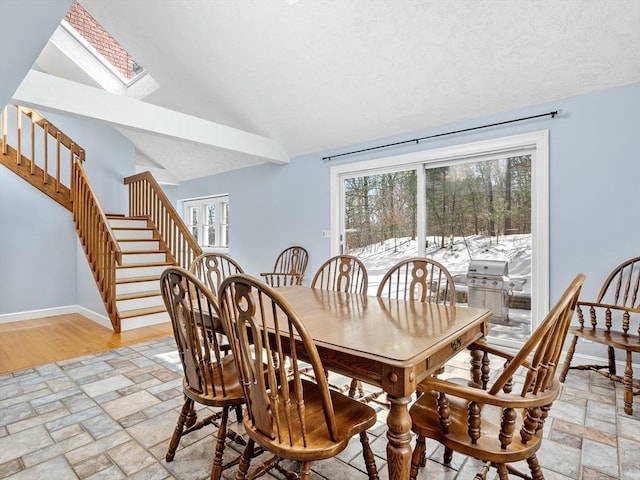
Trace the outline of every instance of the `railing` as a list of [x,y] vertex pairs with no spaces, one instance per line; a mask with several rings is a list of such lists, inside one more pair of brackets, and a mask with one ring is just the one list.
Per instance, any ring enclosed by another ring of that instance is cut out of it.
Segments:
[[[15,105],[9,105],[2,110],[0,119],[3,163],[17,174],[69,209],[71,208],[73,181],[73,166],[76,161],[83,162],[85,158],[85,150],[35,110]],[[9,156],[13,157],[15,152],[15,162],[10,164],[5,161]],[[11,139],[16,146],[15,150],[8,145]],[[15,115],[10,115],[9,108],[15,109]],[[13,128],[9,129],[9,120]],[[22,148],[26,142],[27,148]],[[68,163],[64,158],[68,156]],[[27,122],[26,128],[22,125]]]
[[148,172],[143,172],[124,179],[124,183],[129,185],[129,215],[147,217],[152,221],[175,260],[182,267],[187,269],[195,257],[201,254],[202,250],[153,176]]
[[[116,265],[121,262],[121,251],[95,195],[90,186],[82,165],[85,159],[85,151],[70,138],[35,110],[14,105],[15,115],[9,115],[9,105],[2,110],[0,118],[1,137],[0,162],[9,168],[15,173],[72,212],[77,233],[93,273],[110,320],[116,333],[120,333],[120,319],[116,306],[115,277]],[[22,128],[26,118],[27,128]],[[63,159],[68,156],[69,162]]]
[[104,213],[101,208],[96,196],[91,187],[81,164],[77,162],[74,166],[73,213],[76,229],[85,253],[115,332],[120,333],[120,318],[116,305],[116,266],[122,262],[122,253]]

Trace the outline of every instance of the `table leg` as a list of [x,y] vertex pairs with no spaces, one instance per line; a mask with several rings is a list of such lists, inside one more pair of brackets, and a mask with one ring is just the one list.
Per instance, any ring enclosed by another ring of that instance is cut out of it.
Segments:
[[388,427],[387,434],[388,441],[387,448],[387,457],[389,480],[409,480],[411,456],[411,449],[410,445],[412,434],[410,430],[412,422],[408,411],[408,407],[411,397],[395,397],[391,395],[387,395],[390,405],[390,410],[387,417],[387,423]]

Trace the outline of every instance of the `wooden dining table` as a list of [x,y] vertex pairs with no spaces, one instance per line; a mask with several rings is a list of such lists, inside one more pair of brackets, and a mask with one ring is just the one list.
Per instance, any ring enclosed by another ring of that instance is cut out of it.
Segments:
[[[412,394],[416,392],[419,382],[437,371],[450,359],[463,349],[486,336],[491,312],[485,309],[371,297],[364,295],[313,289],[301,286],[290,286],[276,289],[289,302],[301,319],[314,341],[324,366],[328,370],[381,387],[386,393],[390,408],[387,418],[387,461],[390,480],[409,480],[411,454],[411,420],[408,409]],[[472,371],[473,379],[480,376],[480,362],[474,362],[476,371]]]

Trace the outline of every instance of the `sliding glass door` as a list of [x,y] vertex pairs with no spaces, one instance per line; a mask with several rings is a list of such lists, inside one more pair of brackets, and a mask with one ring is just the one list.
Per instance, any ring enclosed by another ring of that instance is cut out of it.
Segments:
[[338,251],[358,257],[366,264],[369,275],[369,294],[374,295],[384,273],[398,261],[415,256],[427,256],[440,262],[453,274],[456,284],[456,303],[492,309],[494,315],[490,323],[490,336],[521,342],[530,336],[532,325],[532,309],[546,301],[546,268],[540,269],[540,258],[546,257],[546,199],[540,200],[540,193],[546,191],[535,185],[546,168],[536,167],[536,148],[522,145],[496,152],[479,151],[475,155],[467,151],[461,156],[451,155],[419,161],[416,154],[407,165],[390,165],[366,163],[361,170],[344,166],[337,168],[334,176],[338,221],[334,223],[339,229]]

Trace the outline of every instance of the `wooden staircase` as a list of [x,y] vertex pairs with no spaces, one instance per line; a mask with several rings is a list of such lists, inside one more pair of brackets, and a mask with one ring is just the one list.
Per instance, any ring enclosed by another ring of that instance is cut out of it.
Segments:
[[[172,265],[188,268],[193,259],[203,252],[149,171],[123,179],[129,190],[129,217],[122,215],[105,215],[84,171],[85,151],[71,139],[35,110],[14,105],[15,111],[13,130],[8,128],[8,106],[3,109],[0,116],[0,162],[26,181],[72,212],[77,234],[91,269],[110,321],[115,333],[169,320],[160,292],[159,278],[164,269]],[[25,118],[28,126],[23,129]]]
[[176,265],[171,254],[160,238],[156,229],[146,218],[138,217],[127,217],[120,215],[106,215],[122,254],[122,263],[116,267],[116,305],[121,321],[125,323],[127,329],[136,328],[169,320],[160,291],[160,275],[166,267]]

